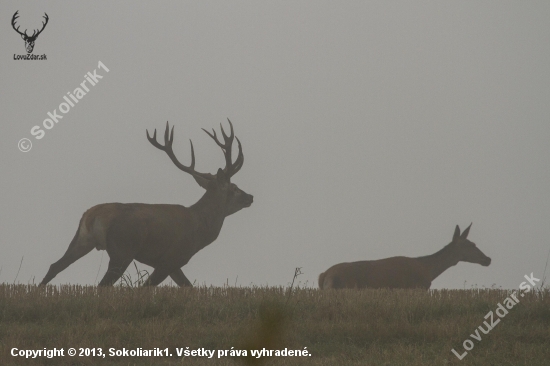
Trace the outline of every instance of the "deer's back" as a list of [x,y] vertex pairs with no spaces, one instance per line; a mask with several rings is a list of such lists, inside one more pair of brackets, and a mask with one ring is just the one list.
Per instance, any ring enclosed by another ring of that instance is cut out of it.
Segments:
[[428,271],[420,262],[413,258],[405,257],[392,257],[378,260],[352,262],[336,264],[320,275],[320,288],[428,288],[431,284]]
[[119,203],[107,203],[94,206],[85,212],[82,218],[79,235],[80,237],[95,240],[97,250],[105,250],[110,242],[122,250],[138,252],[153,258],[166,251],[177,243],[192,239],[193,227],[197,225],[196,220],[187,208],[179,205],[131,203],[127,204]]

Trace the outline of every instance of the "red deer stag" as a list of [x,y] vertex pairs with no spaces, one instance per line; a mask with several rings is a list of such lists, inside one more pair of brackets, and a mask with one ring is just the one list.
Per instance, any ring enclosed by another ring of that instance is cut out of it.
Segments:
[[[201,173],[194,170],[195,160],[193,145],[191,141],[191,163],[188,167],[179,162],[172,149],[174,128],[170,131],[167,123],[164,138],[164,146],[157,141],[156,130],[151,138],[147,130],[147,138],[152,145],[165,152],[179,169],[193,176],[197,183],[206,190],[201,199],[190,207],[172,204],[112,203],[100,204],[89,209],[83,214],[77,231],[66,252],[60,260],[52,264],[41,285],[45,285],[59,273],[93,249],[106,250],[110,258],[107,271],[99,285],[109,286],[115,283],[134,259],[155,269],[144,284],[156,286],[169,276],[180,286],[193,286],[181,270],[194,254],[214,241],[220,233],[225,217],[251,205],[254,197],[246,193],[230,182],[230,178],[240,170],[243,164],[244,158],[240,141],[235,137],[231,120],[229,137],[221,127],[224,143],[218,139],[215,130],[211,133],[203,129],[223,151],[226,165],[224,169],[218,169],[217,174]],[[232,157],[232,142],[237,139],[239,153],[234,163]]]
[[378,260],[343,263],[335,265],[319,275],[319,285],[320,289],[359,288],[418,288],[429,289],[433,280],[450,267],[455,265],[460,261],[480,264],[484,266],[490,266],[491,259],[479,250],[475,244],[467,239],[471,225],[461,233],[457,224],[453,237],[452,242],[439,251],[431,255],[413,258],[399,256]]

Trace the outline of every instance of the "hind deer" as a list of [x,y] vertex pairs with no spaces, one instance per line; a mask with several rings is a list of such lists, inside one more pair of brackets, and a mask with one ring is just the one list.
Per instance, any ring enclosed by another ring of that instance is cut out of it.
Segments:
[[320,275],[318,280],[320,289],[361,288],[418,288],[429,289],[433,280],[449,268],[455,265],[460,261],[479,264],[483,266],[489,266],[492,260],[479,250],[475,244],[467,239],[471,225],[461,233],[457,224],[453,237],[452,242],[439,251],[431,255],[413,258],[400,256],[377,260],[336,264]]
[[[227,136],[222,126],[223,144],[218,138],[214,129],[211,133],[203,129],[222,150],[225,157],[225,169],[219,168],[216,175],[198,172],[194,169],[195,159],[193,145],[191,141],[191,163],[188,167],[180,163],[172,150],[174,126],[171,131],[167,121],[164,137],[164,146],[157,141],[156,130],[151,138],[146,130],[149,142],[158,149],[165,152],[177,168],[191,175],[206,191],[199,201],[189,207],[174,204],[112,203],[100,204],[89,209],[82,216],[77,231],[66,252],[61,259],[51,265],[40,285],[45,285],[71,264],[94,249],[107,251],[110,258],[107,271],[99,285],[104,286],[114,285],[134,259],[155,269],[143,285],[157,286],[169,276],[180,286],[193,286],[181,269],[196,253],[214,241],[218,236],[226,217],[252,204],[253,196],[244,192],[229,180],[242,168],[244,158],[240,141],[235,137],[232,123],[228,119],[231,135]],[[238,155],[234,163],[232,157],[232,145],[235,138],[238,144]]]

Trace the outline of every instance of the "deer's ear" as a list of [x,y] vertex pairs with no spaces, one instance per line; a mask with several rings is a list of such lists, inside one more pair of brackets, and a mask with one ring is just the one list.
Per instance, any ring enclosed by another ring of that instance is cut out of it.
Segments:
[[26,37],[25,34],[21,34],[21,37],[24,41]]
[[462,232],[461,237],[462,239],[466,239],[469,233],[470,228],[472,224],[471,222],[470,226],[469,226]]
[[228,180],[226,175],[224,171],[220,168],[219,168],[216,175],[217,179],[218,180],[222,181],[226,181]]
[[460,229],[458,225],[457,224],[453,235],[453,241],[454,241],[458,238],[460,237]]

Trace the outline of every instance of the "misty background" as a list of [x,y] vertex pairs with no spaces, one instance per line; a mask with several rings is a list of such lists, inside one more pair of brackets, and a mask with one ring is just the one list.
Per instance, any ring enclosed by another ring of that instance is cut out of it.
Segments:
[[[509,2],[467,1],[456,2],[320,1],[265,2],[249,1],[154,2],[2,2],[0,6],[0,101],[1,105],[0,162],[0,282],[38,283],[67,248],[85,211],[96,204],[111,202],[173,203],[188,206],[196,202],[205,191],[146,140],[145,129],[163,131],[167,120],[175,126],[174,150],[184,165],[190,162],[189,138],[194,142],[198,171],[213,173],[225,164],[222,152],[200,128],[217,129],[230,118],[243,145],[244,168],[231,180],[254,197],[253,205],[227,218],[218,239],[193,257],[183,270],[192,283],[211,285],[288,285],[296,267],[301,267],[300,285],[317,286],[317,275],[338,262],[433,254],[450,242],[456,224],[463,229],[473,222],[469,237],[493,261],[489,267],[461,262],[434,280],[432,288],[517,287],[527,273],[542,277],[549,251],[550,183],[550,69],[550,2]],[[31,136],[30,129],[44,121],[101,61],[110,71],[96,70],[103,77],[40,141]],[[108,254],[94,250],[59,274],[51,283],[96,284],[107,269]],[[21,29],[40,28],[45,11],[50,21],[36,41],[34,55],[47,54],[47,61],[15,61],[13,55],[26,54],[22,38],[11,28],[11,17],[19,9]],[[22,137],[33,142],[32,150],[23,154],[16,146]]]

